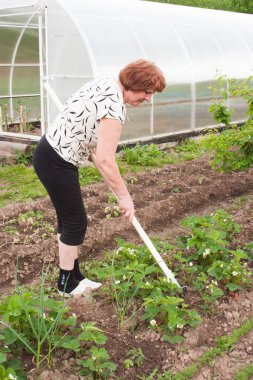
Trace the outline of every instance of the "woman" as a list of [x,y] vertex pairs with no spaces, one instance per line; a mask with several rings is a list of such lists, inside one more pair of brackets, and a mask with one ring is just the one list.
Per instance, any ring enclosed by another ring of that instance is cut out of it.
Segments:
[[151,62],[144,60],[139,60],[129,64],[121,70],[117,81],[106,78],[91,81],[70,97],[63,109],[41,139],[34,153],[33,162],[36,173],[47,190],[56,211],[58,223],[57,233],[59,248],[59,258],[60,270],[58,284],[59,293],[69,296],[84,293],[87,288],[98,289],[102,284],[87,280],[80,271],[78,260],[78,246],[84,241],[87,225],[87,217],[83,202],[78,176],[78,167],[87,161],[95,150],[96,156],[96,166],[106,182],[117,197],[121,212],[131,221],[134,215],[134,205],[125,183],[122,178],[115,160],[115,154],[126,115],[125,103],[136,106],[145,101],[149,101],[154,93],[163,91],[165,87],[165,80],[161,71]]

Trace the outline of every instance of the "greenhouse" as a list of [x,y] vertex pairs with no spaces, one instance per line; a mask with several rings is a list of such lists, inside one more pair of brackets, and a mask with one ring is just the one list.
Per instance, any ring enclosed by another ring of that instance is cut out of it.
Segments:
[[[145,58],[155,62],[163,70],[168,85],[163,93],[154,95],[149,104],[144,104],[139,108],[128,107],[127,117],[122,136],[122,141],[144,140],[204,129],[215,124],[208,110],[212,100],[212,91],[210,87],[215,83],[217,74],[242,79],[252,75],[253,63],[253,19],[252,15],[149,2],[136,0],[0,0],[0,137],[9,136],[26,137],[37,141],[57,114],[60,105],[86,82],[98,76],[116,77],[120,69],[129,62],[141,58]],[[242,100],[237,98],[228,98],[228,104],[235,110],[232,121],[240,121],[244,119],[245,106]],[[22,129],[9,127],[21,121],[26,127]],[[40,121],[40,128],[34,129],[29,122]]]

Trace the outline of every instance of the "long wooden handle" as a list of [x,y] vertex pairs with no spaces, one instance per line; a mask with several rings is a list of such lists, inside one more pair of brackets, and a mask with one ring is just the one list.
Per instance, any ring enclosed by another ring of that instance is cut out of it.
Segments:
[[142,227],[135,216],[134,216],[132,220],[132,224],[136,230],[139,234],[145,244],[150,251],[155,260],[162,270],[166,276],[168,282],[171,282],[179,287],[180,287],[179,283],[177,281],[174,276],[172,272],[168,267],[158,252],[146,233],[143,229]]

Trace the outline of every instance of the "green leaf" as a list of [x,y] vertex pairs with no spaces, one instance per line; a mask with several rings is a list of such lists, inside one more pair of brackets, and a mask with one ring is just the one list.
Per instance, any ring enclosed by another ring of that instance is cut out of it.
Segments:
[[1,352],[0,353],[0,363],[3,363],[7,361],[7,355],[5,353]]
[[235,291],[239,289],[242,289],[242,286],[236,284],[230,283],[225,286],[231,291]]
[[62,343],[62,347],[64,347],[65,348],[73,351],[76,352],[80,351],[80,343],[78,339],[71,339],[70,341],[64,342]]
[[169,342],[170,344],[174,344],[183,342],[184,341],[184,337],[179,335],[171,336],[173,337],[166,335],[164,335],[163,338],[163,340]]

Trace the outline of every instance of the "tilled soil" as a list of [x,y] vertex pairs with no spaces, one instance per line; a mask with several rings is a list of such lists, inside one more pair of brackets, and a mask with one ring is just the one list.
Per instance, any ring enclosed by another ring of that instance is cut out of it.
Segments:
[[[242,227],[241,232],[238,236],[238,244],[242,245],[253,240],[252,206],[253,202],[253,169],[240,173],[219,174],[211,169],[207,159],[203,158],[196,161],[173,165],[139,174],[132,173],[124,176],[133,197],[136,209],[136,215],[146,232],[152,236],[162,236],[173,240],[180,232],[179,220],[191,214],[207,214],[219,208],[228,209],[234,214],[235,219]],[[111,360],[118,364],[117,375],[119,379],[138,379],[137,375],[149,374],[155,367],[161,372],[165,370],[178,371],[182,369],[207,349],[214,346],[214,337],[227,334],[249,317],[253,316],[253,293],[249,290],[243,290],[236,299],[231,296],[225,297],[221,303],[214,304],[212,313],[209,317],[203,316],[203,322],[195,329],[181,332],[185,338],[184,343],[172,346],[162,340],[161,336],[153,331],[148,330],[144,324],[140,324],[134,333],[127,330],[120,334],[114,309],[98,295],[88,300],[83,297],[71,300],[70,303],[80,321],[94,321],[105,331],[109,339],[106,347],[111,356]],[[1,231],[0,236],[1,258],[0,262],[1,274],[0,283],[3,291],[7,291],[13,284],[16,259],[19,255],[19,270],[21,282],[29,282],[39,277],[43,263],[58,265],[57,248],[57,241],[48,226],[54,226],[56,222],[55,215],[49,198],[29,203],[10,205],[0,210]],[[87,261],[94,258],[101,258],[105,250],[116,246],[115,237],[121,237],[132,243],[140,242],[138,235],[125,218],[121,217],[107,219],[105,208],[114,206],[108,203],[109,188],[103,183],[83,187],[83,196],[89,218],[89,226],[85,242],[80,249],[80,260]],[[231,380],[237,370],[253,360],[252,332],[249,332],[231,352],[216,360],[212,367],[203,368],[195,379],[199,380],[206,379]],[[56,369],[39,374],[31,371],[30,379],[80,379],[73,371],[73,361],[70,354],[66,352],[65,357],[55,358]],[[142,368],[135,367],[124,371],[123,362],[127,351],[134,347],[140,347],[147,358]],[[41,210],[43,214],[43,223],[38,226],[16,223],[19,214],[31,210]],[[190,291],[186,299],[189,304],[194,303],[194,297]],[[16,234],[7,230],[5,226],[16,226]]]

